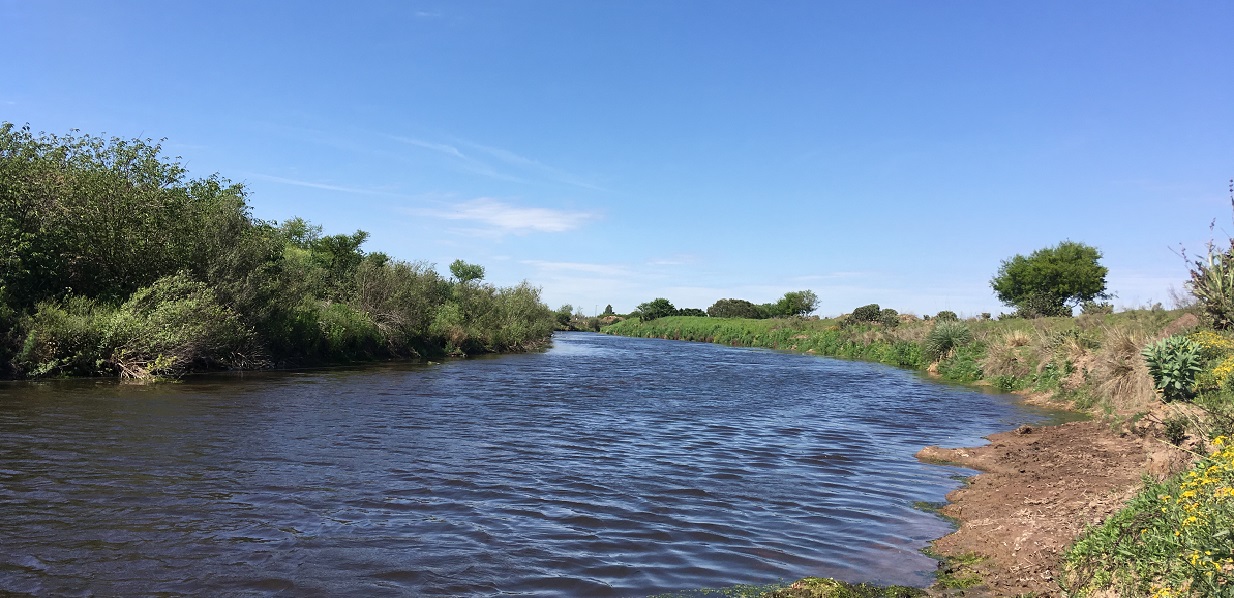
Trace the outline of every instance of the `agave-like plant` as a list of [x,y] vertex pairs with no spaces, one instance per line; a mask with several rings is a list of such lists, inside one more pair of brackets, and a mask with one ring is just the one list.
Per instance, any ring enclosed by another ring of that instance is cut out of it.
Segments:
[[1155,388],[1164,402],[1181,401],[1190,401],[1195,395],[1194,387],[1196,376],[1201,370],[1201,348],[1199,344],[1181,335],[1175,335],[1151,344],[1143,349],[1142,354],[1148,367],[1149,372],[1153,379]]
[[1196,260],[1190,272],[1191,278],[1186,285],[1198,301],[1215,328],[1219,330],[1234,328],[1234,240],[1226,251],[1218,251],[1213,243],[1209,242],[1206,258]]
[[942,320],[937,322],[925,339],[923,348],[926,356],[935,361],[943,359],[951,355],[957,348],[972,342],[973,338],[972,333],[966,325],[957,321]]

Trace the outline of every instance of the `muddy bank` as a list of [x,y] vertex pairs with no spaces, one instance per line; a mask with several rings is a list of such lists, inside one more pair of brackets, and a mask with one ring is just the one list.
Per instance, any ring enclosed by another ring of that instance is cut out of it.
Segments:
[[1029,427],[991,435],[987,446],[953,449],[928,447],[916,454],[922,461],[959,465],[984,472],[970,479],[968,485],[949,494],[942,514],[958,521],[959,530],[934,542],[934,551],[942,556],[955,558],[976,555],[983,559],[956,567],[951,578],[980,577],[980,584],[962,590],[934,588],[936,595],[995,596],[1062,596],[1059,582],[1061,556],[1080,532],[1118,510],[1138,491],[1145,473],[1159,477],[1182,468],[1189,461],[1187,453],[1156,440],[1112,431],[1106,423],[1086,421],[1039,428]]

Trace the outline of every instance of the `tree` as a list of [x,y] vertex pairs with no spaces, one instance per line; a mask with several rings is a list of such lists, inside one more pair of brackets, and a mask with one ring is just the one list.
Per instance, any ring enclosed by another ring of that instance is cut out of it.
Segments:
[[636,310],[641,321],[646,321],[668,316],[676,315],[677,311],[671,302],[664,298],[656,298],[650,302],[644,303],[639,305]]
[[999,300],[1009,306],[1016,308],[1019,315],[1025,317],[1070,316],[1073,307],[1083,302],[1111,298],[1110,294],[1105,292],[1107,269],[1098,262],[1103,255],[1096,248],[1066,239],[1055,246],[1037,250],[1027,257],[1018,254],[1003,261],[998,272],[990,282]]
[[459,282],[465,284],[477,280],[482,280],[485,274],[484,267],[480,265],[467,263],[459,258],[450,264],[449,268],[451,273]]
[[817,295],[812,291],[808,290],[788,292],[771,307],[774,317],[783,317],[804,316],[816,310],[818,305]]
[[608,304],[605,309],[600,316],[608,317],[606,316],[611,316],[615,315],[611,304]]

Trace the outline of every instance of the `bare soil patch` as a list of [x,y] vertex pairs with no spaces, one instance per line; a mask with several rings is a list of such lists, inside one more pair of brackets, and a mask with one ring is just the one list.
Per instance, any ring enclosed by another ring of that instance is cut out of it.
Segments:
[[979,574],[983,583],[966,589],[934,588],[936,595],[993,596],[1062,596],[1058,582],[1062,553],[1087,526],[1099,523],[1126,503],[1139,490],[1144,473],[1160,476],[1185,466],[1189,454],[1155,440],[1115,432],[1102,422],[1086,421],[1039,428],[1023,427],[1017,430],[990,435],[990,445],[973,448],[946,449],[930,446],[916,454],[922,461],[953,464],[983,471],[966,486],[949,494],[941,514],[958,520],[959,530],[933,543],[935,552],[945,557],[981,556],[983,560],[956,567],[955,578]]

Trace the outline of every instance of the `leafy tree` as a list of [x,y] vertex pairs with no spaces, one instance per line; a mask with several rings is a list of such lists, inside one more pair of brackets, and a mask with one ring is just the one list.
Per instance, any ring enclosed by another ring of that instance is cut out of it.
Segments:
[[809,290],[787,292],[775,305],[776,315],[783,317],[804,316],[815,311],[818,306],[818,297],[813,291]]
[[553,313],[558,326],[561,329],[568,329],[574,313],[574,307],[570,304],[565,304]]
[[636,309],[638,316],[641,321],[647,321],[663,317],[675,315],[677,311],[670,301],[665,298],[657,298],[649,302],[641,304]]
[[467,263],[459,258],[450,264],[449,268],[452,275],[461,283],[466,284],[473,281],[483,280],[485,273],[484,267],[480,265]]
[[959,321],[959,316],[954,311],[948,310],[944,310],[937,313],[934,319],[940,322],[955,321]]
[[615,315],[611,304],[605,306],[605,308],[601,315],[606,317]]
[[759,319],[764,317],[758,306],[746,300],[727,298],[718,300],[706,310],[709,317],[728,318],[738,318]]
[[1103,255],[1096,248],[1080,243],[1066,240],[1055,246],[1038,250],[1026,257],[1018,254],[1002,262],[999,271],[990,282],[999,300],[1008,306],[1015,307],[1019,315],[1026,317],[1057,316],[1069,316],[1073,307],[1083,302],[1110,298],[1111,294],[1105,293],[1107,269],[1098,262]]
[[707,317],[707,312],[697,308],[684,308],[677,310],[675,315],[697,317]]

